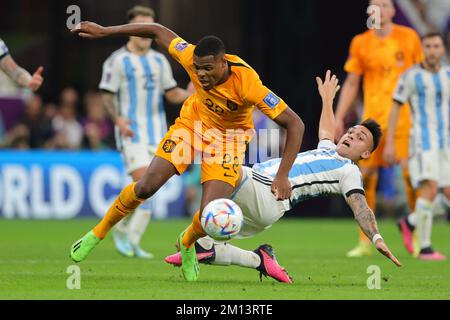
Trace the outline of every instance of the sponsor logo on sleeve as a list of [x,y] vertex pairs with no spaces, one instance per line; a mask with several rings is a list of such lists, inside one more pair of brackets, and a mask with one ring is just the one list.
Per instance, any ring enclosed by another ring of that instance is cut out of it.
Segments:
[[178,42],[175,46],[175,48],[177,51],[181,51],[185,50],[188,46],[189,44],[187,42],[183,41],[182,42]]
[[279,98],[274,94],[271,92],[269,92],[263,100],[271,109],[275,108],[278,103],[280,102],[280,98]]

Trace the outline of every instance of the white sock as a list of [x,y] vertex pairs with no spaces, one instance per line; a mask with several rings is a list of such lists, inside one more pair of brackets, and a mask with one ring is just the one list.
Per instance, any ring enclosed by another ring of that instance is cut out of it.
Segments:
[[135,246],[139,244],[142,237],[146,229],[151,217],[151,213],[149,201],[148,199],[147,201],[137,208],[131,217],[127,227],[127,232],[130,243]]
[[415,212],[410,213],[407,217],[407,221],[408,219],[409,224],[415,227],[417,226],[417,216]]
[[252,251],[244,250],[225,242],[220,243],[216,242],[214,245],[215,247],[216,257],[212,264],[219,265],[235,265],[250,268],[256,269],[261,263],[260,257],[256,253]]
[[433,203],[423,198],[418,198],[416,202],[416,207],[415,212],[417,215],[417,229],[419,240],[420,248],[422,249],[427,248],[431,246],[431,237],[433,217]]

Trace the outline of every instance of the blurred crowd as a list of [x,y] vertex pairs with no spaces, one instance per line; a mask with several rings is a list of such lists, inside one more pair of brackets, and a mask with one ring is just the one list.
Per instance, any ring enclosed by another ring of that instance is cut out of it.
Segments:
[[66,87],[61,91],[58,102],[45,102],[39,94],[32,94],[24,103],[23,116],[12,128],[0,135],[0,146],[4,148],[25,149],[48,149],[52,150],[65,149],[73,150],[78,149],[98,150],[114,148],[114,128],[103,107],[100,93],[96,91],[88,91],[81,97],[73,87]]

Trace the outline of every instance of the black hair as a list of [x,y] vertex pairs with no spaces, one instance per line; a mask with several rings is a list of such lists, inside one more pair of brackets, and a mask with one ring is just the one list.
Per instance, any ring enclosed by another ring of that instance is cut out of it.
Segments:
[[430,38],[439,37],[443,42],[444,44],[445,42],[444,38],[442,34],[438,32],[430,32],[422,36],[421,40],[423,41],[424,40]]
[[225,53],[225,46],[222,40],[219,38],[215,36],[205,36],[199,41],[198,42],[196,46],[194,51],[194,55],[198,57],[203,57],[211,55],[214,56]]
[[379,124],[379,123],[374,120],[369,118],[370,119],[367,119],[359,125],[363,126],[368,129],[371,133],[373,137],[373,145],[372,152],[375,151],[379,144],[382,134],[381,128]]

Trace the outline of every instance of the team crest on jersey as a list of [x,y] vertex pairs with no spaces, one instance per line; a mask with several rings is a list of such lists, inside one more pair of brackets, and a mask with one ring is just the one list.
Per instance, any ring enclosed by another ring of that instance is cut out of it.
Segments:
[[166,139],[162,147],[163,151],[167,153],[172,153],[176,146],[176,142],[172,141],[174,140]]
[[180,42],[175,45],[175,49],[178,51],[182,51],[187,48],[189,44],[187,42],[183,41],[181,42]]
[[395,56],[397,63],[398,66],[401,67],[404,65],[404,53],[401,51],[397,51],[399,52],[396,52]]
[[280,102],[280,98],[279,98],[274,94],[271,92],[269,92],[263,100],[271,109],[275,108],[278,103]]
[[238,109],[238,104],[230,100],[227,100],[227,107],[230,111],[234,112],[232,111],[237,111]]

